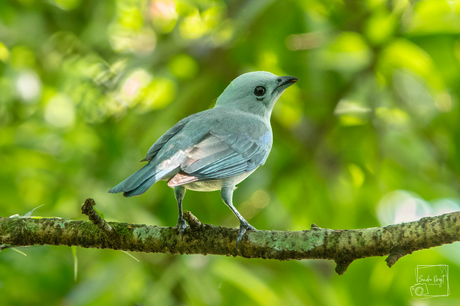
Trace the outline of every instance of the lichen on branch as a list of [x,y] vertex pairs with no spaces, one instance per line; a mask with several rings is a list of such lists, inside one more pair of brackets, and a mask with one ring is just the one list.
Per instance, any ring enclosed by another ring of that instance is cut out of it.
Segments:
[[400,258],[415,251],[450,243],[460,240],[460,211],[433,217],[428,217],[417,221],[380,227],[351,230],[337,230],[321,228],[313,224],[310,230],[296,231],[248,231],[240,245],[236,246],[237,229],[221,227],[202,223],[188,211],[184,212],[184,217],[189,224],[182,238],[176,227],[164,227],[113,222],[106,222],[94,210],[95,201],[88,198],[82,208],[84,214],[88,215],[91,221],[74,221],[57,218],[28,218],[20,217],[0,218],[0,244],[14,246],[45,245],[62,245],[130,251],[175,254],[207,254],[283,260],[322,259],[334,260],[337,264],[336,273],[343,274],[354,260],[374,256],[388,256],[386,260],[390,267]]

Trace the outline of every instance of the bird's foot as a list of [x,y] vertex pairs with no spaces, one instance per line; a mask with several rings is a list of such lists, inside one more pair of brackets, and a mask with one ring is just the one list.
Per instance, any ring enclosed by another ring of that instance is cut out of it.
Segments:
[[242,222],[240,222],[240,225],[238,234],[236,244],[237,248],[247,230],[256,230],[256,228],[251,225],[246,221]]
[[186,229],[188,226],[185,220],[182,216],[180,216],[177,223],[177,227],[181,236],[182,240]]

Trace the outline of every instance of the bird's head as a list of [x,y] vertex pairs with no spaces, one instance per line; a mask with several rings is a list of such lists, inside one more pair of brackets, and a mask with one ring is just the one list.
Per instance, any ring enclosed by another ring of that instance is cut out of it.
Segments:
[[270,116],[274,105],[285,89],[295,83],[298,79],[291,76],[277,76],[271,73],[262,71],[252,72],[241,75],[232,81],[228,87],[224,91],[217,100],[216,107],[228,107],[238,109],[258,115],[262,116],[268,119]]

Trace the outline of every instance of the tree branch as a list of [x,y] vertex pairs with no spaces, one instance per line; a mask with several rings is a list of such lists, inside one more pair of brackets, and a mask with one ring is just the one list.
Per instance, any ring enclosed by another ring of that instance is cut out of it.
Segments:
[[237,229],[220,227],[202,223],[187,210],[183,216],[190,225],[182,239],[176,227],[163,227],[112,222],[106,222],[93,210],[94,200],[88,198],[82,208],[83,213],[88,215],[91,221],[73,221],[57,218],[28,218],[20,217],[0,218],[0,243],[9,246],[48,245],[60,245],[142,252],[152,252],[174,254],[207,254],[283,260],[318,259],[334,260],[337,265],[336,270],[337,274],[343,274],[354,260],[367,257],[389,255],[386,260],[390,268],[398,259],[415,251],[460,241],[460,211],[433,217],[424,218],[418,221],[387,226],[355,230],[335,230],[321,228],[313,224],[310,230],[298,231],[248,231],[237,249],[236,245]]

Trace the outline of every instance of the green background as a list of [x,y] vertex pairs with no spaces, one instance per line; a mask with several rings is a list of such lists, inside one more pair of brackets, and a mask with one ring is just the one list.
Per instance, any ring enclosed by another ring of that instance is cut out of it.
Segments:
[[[263,230],[305,230],[313,223],[325,228],[348,229],[381,226],[459,210],[460,188],[460,117],[459,113],[460,77],[460,1],[381,1],[288,0],[284,1],[133,0],[103,1],[77,0],[0,0],[0,216],[23,215],[41,205],[32,215],[86,220],[79,208],[85,199],[92,196],[107,220],[168,226],[177,224],[177,208],[172,191],[163,181],[151,187],[142,197],[126,198],[106,192],[137,169],[151,144],[181,118],[210,107],[231,80],[244,72],[262,70],[299,77],[299,81],[285,92],[275,107],[272,117],[274,145],[266,164],[238,186],[233,203],[252,225]],[[390,270],[381,256],[355,261],[343,277],[335,274],[332,261],[312,260],[284,262],[213,256],[180,256],[132,253],[138,261],[120,251],[42,246],[19,248],[0,252],[0,300],[2,305],[391,305],[453,305],[460,302],[460,251],[458,243],[416,252],[399,260]],[[435,265],[448,264],[451,296],[424,300],[412,299],[410,289],[415,283],[416,265]],[[188,192],[183,205],[203,222],[237,228],[238,221],[220,199],[219,193]]]

